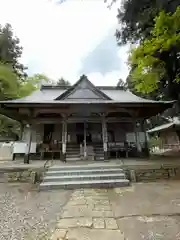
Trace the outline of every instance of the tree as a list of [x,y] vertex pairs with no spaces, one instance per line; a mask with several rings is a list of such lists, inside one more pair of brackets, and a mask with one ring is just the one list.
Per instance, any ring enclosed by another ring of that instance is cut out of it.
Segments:
[[167,100],[174,99],[178,100],[171,109],[166,110],[163,114],[158,116],[152,117],[147,125],[147,128],[151,128],[157,125],[165,123],[163,117],[174,116],[179,115],[180,108],[180,84],[179,80],[180,72],[180,34],[179,36],[180,29],[180,25],[179,21],[180,15],[180,8],[179,6],[174,14],[166,13],[163,10],[155,19],[154,27],[149,38],[144,40],[140,45],[133,49],[129,59],[129,63],[131,68],[131,72],[127,79],[127,83],[130,90],[136,94],[142,97],[158,100]]
[[43,83],[46,83],[51,82],[48,77],[43,74],[35,74],[35,75],[28,77],[27,76],[21,84],[18,90],[16,98],[21,98],[29,95],[34,91],[41,87],[42,82]]
[[[0,100],[9,100],[14,98],[17,96],[18,88],[19,84],[17,75],[14,73],[14,69],[10,65],[1,63],[0,66]],[[17,129],[20,128],[20,124],[15,121],[11,119],[6,117],[7,116],[0,115],[0,135],[7,136],[15,136],[17,132]]]
[[[16,75],[12,67],[6,64],[0,64],[0,100],[7,100],[21,98],[31,94],[34,90],[38,89],[42,80],[47,81],[48,81],[48,79],[45,75],[39,74],[34,74],[36,75],[30,77],[26,77],[23,82],[18,80],[19,76]],[[19,135],[20,131],[20,123],[5,116],[1,115],[0,116],[0,135],[4,136],[8,136],[15,137]]]
[[162,11],[159,16],[155,18],[155,22],[154,27],[149,38],[144,40],[140,45],[133,50],[130,56],[129,61],[130,65],[133,69],[131,76],[132,76],[132,81],[134,81],[136,90],[145,94],[153,93],[155,91],[160,90],[161,94],[161,98],[172,99],[179,99],[180,93],[180,83],[179,85],[180,77],[180,21],[179,23],[180,15],[180,8],[179,6],[174,14],[166,13]]
[[127,90],[127,83],[120,78],[118,81],[117,86],[118,87],[120,87],[124,89],[125,90]]
[[15,73],[19,76],[24,77],[25,73],[24,72],[25,68],[20,62],[19,64],[19,60],[22,54],[22,48],[19,44],[20,42],[18,38],[14,36],[12,28],[10,24],[6,24],[4,27],[0,26],[0,61],[1,63],[11,65]]
[[7,100],[15,98],[17,95],[18,87],[19,83],[18,82],[18,78],[14,71],[12,67],[6,64],[0,64],[0,100]]
[[[24,97],[31,94],[32,92],[40,87],[42,81],[48,82],[49,80],[45,75],[39,74],[35,74],[34,76],[28,77],[24,74],[24,66],[19,63],[19,59],[22,53],[22,47],[20,47],[18,38],[14,37],[12,28],[10,24],[7,24],[3,27],[0,26],[0,100],[8,100],[20,98]],[[19,131],[20,127],[19,123],[5,116],[0,115],[0,135],[4,135],[9,136],[16,135]]]
[[120,28],[116,30],[116,35],[118,42],[120,45],[128,43],[128,42],[133,43],[140,42],[149,37],[154,25],[154,18],[163,10],[168,13],[174,13],[179,5],[179,0],[128,0],[124,0],[120,7],[119,6],[117,18],[120,25]]
[[59,86],[70,86],[71,85],[69,81],[64,79],[64,77],[63,79],[62,77],[58,80],[56,85]]

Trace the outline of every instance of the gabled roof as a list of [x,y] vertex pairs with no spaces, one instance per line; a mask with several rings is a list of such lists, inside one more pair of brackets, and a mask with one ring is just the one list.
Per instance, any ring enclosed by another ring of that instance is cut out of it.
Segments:
[[0,103],[9,104],[46,104],[44,103],[53,104],[92,104],[90,103],[97,104],[124,104],[139,104],[143,106],[153,104],[161,104],[165,105],[167,104],[172,105],[174,101],[157,101],[145,99],[137,96],[128,91],[126,91],[120,87],[104,86],[95,86],[84,76],[82,76],[79,81],[72,86],[71,87],[67,86],[55,86],[45,85],[41,86],[41,89],[35,91],[29,96],[19,99],[4,101],[0,101]]
[[93,99],[102,100],[112,100],[108,96],[99,89],[92,84],[87,78],[87,77],[83,75],[75,84],[63,93],[56,98],[55,100],[76,100],[89,100]]

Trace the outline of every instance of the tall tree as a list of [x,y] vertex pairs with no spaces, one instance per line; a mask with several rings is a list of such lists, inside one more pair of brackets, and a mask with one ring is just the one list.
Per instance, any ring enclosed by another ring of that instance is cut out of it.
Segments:
[[19,60],[22,54],[22,47],[20,46],[20,42],[18,38],[14,36],[12,28],[10,24],[6,24],[4,27],[0,26],[0,62],[2,63],[11,65],[17,75],[23,77],[25,74],[24,69],[25,71],[25,67],[19,62]]
[[64,77],[63,79],[62,77],[58,80],[56,85],[59,86],[70,86],[71,85],[69,81],[64,79]]
[[29,95],[34,91],[40,88],[43,83],[48,83],[50,82],[51,84],[51,81],[46,75],[42,74],[36,74],[32,76],[30,76],[25,78],[23,82],[20,84],[17,94],[16,98],[21,98]]
[[[169,109],[163,113],[163,116],[175,116],[179,115],[180,109],[180,41],[180,21],[179,23],[180,15],[180,7],[178,7],[175,13],[172,14],[162,11],[159,16],[156,17],[154,27],[148,39],[146,39],[137,47],[133,50],[130,56],[129,62],[132,70],[130,75],[128,84],[134,91],[142,96],[150,97],[157,100],[167,100],[174,99],[178,100],[174,105],[172,109]],[[157,125],[162,123],[162,118],[158,116],[151,119],[150,125]]]
[[154,18],[163,10],[170,13],[174,13],[179,5],[179,0],[128,0],[124,0],[118,10],[118,14],[117,17],[120,24],[120,27],[116,32],[117,39],[119,44],[125,44],[129,42],[132,43],[136,42],[140,42],[145,39],[149,37],[154,25]]
[[[38,89],[40,86],[41,81],[44,80],[48,81],[47,77],[41,74],[34,74],[36,75],[30,77],[26,77],[23,82],[18,80],[20,78],[14,73],[14,69],[10,66],[6,64],[0,64],[0,100],[9,100],[17,98],[21,98],[31,94],[34,90]],[[7,117],[2,115],[0,115],[0,136],[4,136],[15,137],[20,133],[20,123]]]
[[123,81],[121,78],[118,80],[117,87],[120,87],[124,89],[125,90],[127,90],[128,86],[127,87],[127,82]]
[[0,100],[7,100],[15,98],[17,96],[18,86],[19,86],[18,79],[17,75],[14,72],[13,68],[10,66],[6,64],[0,64]]
[[130,65],[134,68],[132,72],[132,79],[135,83],[135,87],[138,91],[146,94],[151,93],[159,89],[161,92],[162,98],[165,97],[171,99],[179,99],[180,93],[180,53],[180,13],[180,8],[179,6],[174,14],[166,13],[162,11],[159,16],[155,18],[155,22],[154,27],[151,33],[149,38],[144,40],[140,45],[133,50],[130,59]]

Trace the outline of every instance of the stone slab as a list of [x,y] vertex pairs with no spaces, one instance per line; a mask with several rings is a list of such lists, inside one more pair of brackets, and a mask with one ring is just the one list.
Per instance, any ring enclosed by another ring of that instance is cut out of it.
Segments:
[[59,220],[58,225],[57,223],[58,228],[69,229],[69,228],[82,227],[92,227],[92,218],[87,218],[84,217],[80,218],[66,218]]
[[115,229],[118,229],[118,226],[116,220],[113,218],[106,218],[105,221],[105,225],[106,229],[113,229],[111,230]]
[[100,211],[111,211],[112,209],[111,205],[101,205],[97,204],[99,205],[95,205],[93,209],[93,210]]
[[65,239],[67,233],[67,229],[56,229],[52,236],[50,240],[61,240]]
[[124,234],[127,239],[130,240],[142,240],[146,239],[169,240],[176,240],[180,239],[180,217],[167,217],[162,216],[150,217],[145,217],[141,216],[143,217],[133,217],[122,218],[117,220],[118,224],[119,227]]
[[105,227],[105,222],[103,218],[94,218],[93,221],[93,227],[96,229],[104,229]]
[[96,200],[93,199],[89,200],[91,199],[87,200],[87,204],[91,204],[102,205],[109,205],[110,204],[109,200],[100,199]]
[[124,240],[124,236],[121,232],[120,230],[116,230],[98,229],[93,229],[82,228],[78,229],[70,229],[67,234],[66,238],[69,240],[104,240],[111,240],[109,239],[118,240]]
[[112,211],[102,211],[98,210],[97,212],[97,210],[93,210],[91,213],[92,218],[93,217],[97,217],[104,218],[114,217],[114,215]]
[[70,200],[66,206],[68,206],[65,208],[75,206],[80,206],[78,205],[82,206],[80,205],[86,205],[86,200],[82,199],[79,199],[75,200]]

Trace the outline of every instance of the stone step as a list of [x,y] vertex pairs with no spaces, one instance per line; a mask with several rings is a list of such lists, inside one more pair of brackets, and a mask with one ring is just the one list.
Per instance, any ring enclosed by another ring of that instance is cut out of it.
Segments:
[[104,161],[104,156],[96,156],[95,159],[95,161]]
[[112,169],[114,168],[106,169],[63,169],[65,170],[61,169],[62,170],[58,169],[54,169],[50,168],[51,169],[46,172],[46,176],[50,176],[57,175],[55,176],[66,175],[87,175],[92,174],[90,175],[96,174],[100,174],[102,175],[107,173],[108,174],[114,173],[118,174],[123,173],[123,170],[121,169],[116,169],[118,168]]
[[97,156],[104,156],[104,152],[98,152],[94,154]]
[[102,170],[107,169],[107,170],[112,169],[117,169],[123,171],[123,170],[119,164],[114,164],[110,162],[106,163],[108,162],[104,162],[98,163],[99,164],[93,162],[83,161],[83,164],[79,165],[80,164],[71,164],[69,165],[65,163],[61,165],[54,165],[49,168],[49,170],[63,170],[61,171],[68,170],[87,170],[96,169],[94,170],[98,169]]
[[67,148],[69,147],[65,148],[68,150],[66,151],[80,151],[80,147],[76,148]]
[[68,145],[65,147],[70,148],[80,148],[80,145]]
[[80,152],[66,152],[66,156],[68,155],[72,156],[70,155],[80,155]]
[[129,180],[125,179],[107,179],[105,180],[90,180],[86,181],[82,180],[76,181],[70,181],[60,182],[62,181],[56,182],[44,182],[40,184],[40,190],[44,190],[61,189],[71,189],[90,188],[107,188],[124,187],[129,186]]
[[67,157],[66,155],[66,161],[80,161],[81,160],[79,156],[77,157],[69,156]]
[[67,148],[66,153],[71,153],[75,152],[76,153],[80,153],[80,149],[68,149]]
[[123,173],[108,173],[104,174],[98,174],[76,175],[69,175],[53,176],[49,176],[49,175],[44,177],[44,182],[48,182],[69,181],[76,181],[80,180],[83,181],[90,180],[94,180],[98,179],[98,180],[115,179],[125,179],[125,174]]
[[70,153],[76,153],[74,154],[78,153],[79,155],[80,151],[81,150],[68,150],[67,149],[66,154],[68,153],[72,154]]
[[66,153],[66,157],[80,157],[80,154],[79,153],[75,153],[71,154],[70,153]]
[[66,149],[66,152],[71,152],[69,153],[74,152],[80,152],[80,149],[78,147],[77,149],[73,148],[74,149]]

